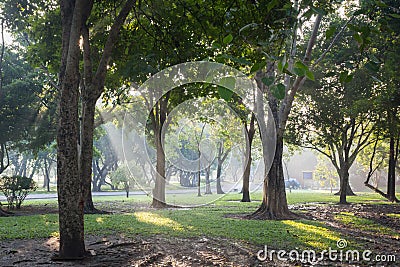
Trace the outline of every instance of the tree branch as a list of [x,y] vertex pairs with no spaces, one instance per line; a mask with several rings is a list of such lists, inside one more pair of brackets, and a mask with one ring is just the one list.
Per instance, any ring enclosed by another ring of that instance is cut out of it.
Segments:
[[[306,77],[304,76],[300,76],[296,78],[296,79],[293,85],[287,95],[283,101],[280,109],[281,121],[277,131],[281,131],[281,135],[285,128],[288,118],[291,109],[293,104],[294,98],[296,94],[300,87],[305,83]],[[318,14],[316,19],[314,23],[313,30],[307,46],[303,61],[305,65],[309,65],[311,58],[311,53],[316,41],[320,25],[322,19],[322,15]]]
[[355,17],[353,14],[348,21],[343,25],[341,29],[335,36],[332,41],[329,45],[328,47],[314,63],[312,66],[313,67],[314,67],[318,64],[325,58],[326,54],[330,51],[333,46],[339,39],[342,34],[347,27],[347,26]]
[[103,53],[98,66],[94,79],[98,86],[95,87],[96,93],[96,98],[100,97],[102,92],[106,74],[107,70],[107,66],[111,57],[112,51],[117,40],[122,26],[126,18],[136,3],[136,0],[127,0],[114,22],[114,23],[111,27],[106,43],[104,47]]

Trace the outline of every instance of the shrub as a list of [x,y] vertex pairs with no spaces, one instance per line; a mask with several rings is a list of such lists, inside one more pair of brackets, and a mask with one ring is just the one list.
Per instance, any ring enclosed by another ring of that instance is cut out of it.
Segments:
[[[30,178],[22,176],[2,176],[0,179],[0,189],[3,193],[7,199],[9,209],[15,208],[20,209],[22,203],[26,197],[29,193],[35,191],[37,187],[36,183]],[[15,202],[15,206],[14,205]]]

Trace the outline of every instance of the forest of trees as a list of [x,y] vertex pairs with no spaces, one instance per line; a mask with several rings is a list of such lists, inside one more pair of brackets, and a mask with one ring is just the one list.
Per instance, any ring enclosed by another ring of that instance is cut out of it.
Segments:
[[[399,202],[395,195],[396,171],[399,169],[400,118],[400,8],[397,0],[324,1],[294,0],[295,1],[32,0],[1,0],[1,51],[0,51],[0,175],[9,171],[32,178],[35,173],[45,178],[42,186],[49,190],[51,177],[56,177],[59,206],[60,248],[59,259],[75,259],[85,256],[84,213],[101,213],[93,203],[91,191],[102,191],[102,185],[127,190],[127,196],[135,181],[153,193],[152,208],[165,208],[170,206],[164,197],[169,176],[179,177],[181,186],[198,188],[199,197],[201,177],[205,176],[206,194],[225,194],[221,185],[224,169],[231,159],[241,163],[238,180],[242,180],[242,202],[250,202],[250,176],[254,173],[256,159],[271,167],[256,179],[263,182],[263,201],[248,219],[293,219],[297,216],[290,211],[286,197],[283,158],[285,145],[311,149],[330,160],[339,179],[339,204],[347,204],[347,196],[353,193],[349,182],[349,169],[357,161],[369,171],[364,184],[390,201]],[[247,95],[238,94],[228,78],[214,83],[185,83],[157,97],[156,92],[138,90],[150,77],[182,62],[206,62],[227,65],[227,71],[236,70],[256,87]],[[384,190],[369,182],[375,170],[384,170],[387,175],[387,188]],[[178,155],[197,161],[205,168],[190,170],[176,166],[182,160]],[[115,142],[109,134],[123,138],[125,127],[131,128],[130,137],[138,142]],[[127,126],[125,113],[135,119],[131,121],[144,122]],[[145,135],[132,137],[132,133],[142,131]],[[183,131],[178,124],[187,118]],[[216,153],[207,154],[208,144]],[[137,110],[148,110],[147,118]],[[13,41],[6,40],[5,34],[10,33]],[[216,188],[211,188],[211,180],[215,179]],[[170,147],[162,145],[170,139]],[[121,153],[122,149],[133,151]]]

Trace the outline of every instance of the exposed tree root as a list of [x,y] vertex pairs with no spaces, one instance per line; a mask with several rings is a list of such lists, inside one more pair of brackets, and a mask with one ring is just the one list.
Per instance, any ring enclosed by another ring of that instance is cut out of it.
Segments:
[[246,219],[259,220],[288,220],[299,219],[298,215],[292,212],[287,209],[282,209],[278,211],[274,212],[263,203],[255,212],[249,215],[245,216]]
[[[350,186],[347,187],[346,196],[356,196],[356,195]],[[337,195],[340,196],[341,192],[341,190],[336,193],[333,195]]]
[[151,205],[149,206],[152,208],[158,209],[175,208],[183,208],[182,206],[169,204],[165,203],[166,202],[159,201],[155,199],[153,199],[153,201]]

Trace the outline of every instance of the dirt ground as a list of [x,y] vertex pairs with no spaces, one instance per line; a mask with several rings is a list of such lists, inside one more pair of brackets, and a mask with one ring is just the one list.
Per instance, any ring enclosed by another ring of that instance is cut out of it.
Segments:
[[[150,237],[138,236],[130,238],[117,234],[112,236],[86,236],[86,243],[87,249],[92,255],[81,261],[67,262],[52,261],[51,256],[55,255],[58,248],[58,238],[0,241],[0,266],[144,266],[307,266],[299,263],[259,261],[255,255],[262,247],[251,244],[227,239],[219,239],[207,237],[185,238],[154,236]],[[400,233],[400,220],[386,215],[390,213],[400,214],[400,205],[360,205],[342,206],[310,205],[292,205],[291,210],[297,211],[308,219],[321,221],[338,231],[373,250],[382,253],[397,254],[397,263],[400,258],[400,240],[379,233],[367,232],[339,222],[334,219],[334,215],[343,211],[351,212],[360,217],[376,221],[382,225],[387,226]],[[44,207],[40,210],[27,208],[23,215],[56,212],[53,208]],[[318,264],[317,266],[334,266],[335,264],[327,262]],[[383,266],[399,266],[395,263],[391,265],[386,264]],[[337,266],[359,266],[346,264]]]

